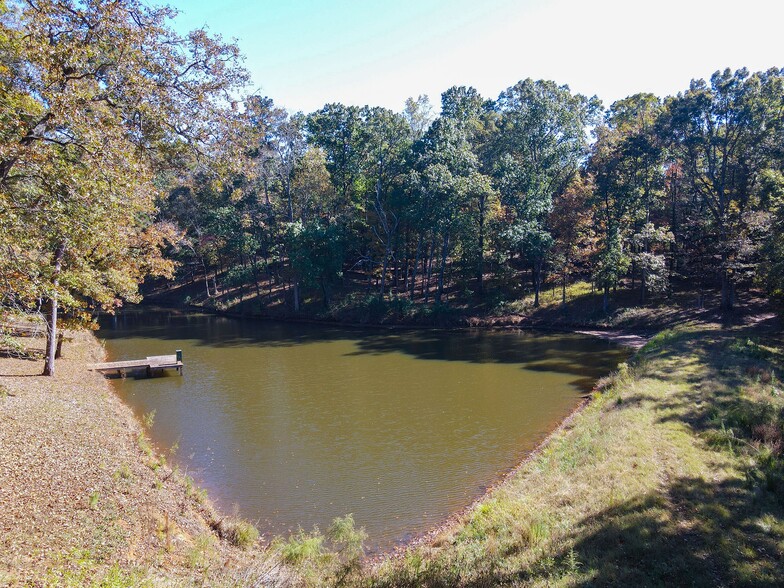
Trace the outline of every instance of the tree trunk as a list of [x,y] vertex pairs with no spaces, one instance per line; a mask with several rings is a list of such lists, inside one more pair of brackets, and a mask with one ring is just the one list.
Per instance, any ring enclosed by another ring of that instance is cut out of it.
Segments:
[[485,198],[480,196],[479,237],[479,251],[477,271],[477,276],[478,284],[477,291],[480,296],[484,294],[484,284],[483,280],[484,266],[483,262],[484,258],[484,228],[485,214],[484,210]]
[[538,308],[540,305],[539,296],[540,298],[541,280],[541,272],[542,262],[537,260],[534,265],[534,288],[535,292],[534,307]]
[[[729,257],[726,250],[722,250],[721,257],[721,296],[720,311],[731,311],[734,307],[733,292],[731,279],[727,268]],[[724,248],[727,241],[726,233],[723,223],[719,231],[721,242],[721,246]]]
[[294,221],[294,217],[293,202],[290,183],[286,181],[285,186],[285,190],[288,203],[289,213],[289,221],[292,222]]
[[258,271],[258,266],[256,257],[254,255],[254,266],[253,264],[254,281],[257,299],[257,303],[260,311],[263,299],[263,295],[260,284],[260,277]]
[[442,245],[441,264],[440,263],[438,286],[435,301],[440,304],[441,298],[444,286],[444,274],[449,244],[449,233],[447,232],[444,237]]
[[366,254],[366,258],[364,262],[363,262],[366,267],[366,293],[369,294],[372,289],[372,261],[369,250]]
[[562,306],[566,306],[566,286],[567,274],[566,267],[565,265],[562,274]]
[[424,302],[427,303],[429,298],[430,290],[430,285],[432,273],[432,267],[433,259],[435,256],[435,240],[431,238],[430,248],[427,265],[426,280],[423,284],[423,290]]
[[49,300],[49,313],[47,317],[47,346],[44,369],[41,375],[50,376],[55,376],[55,360],[57,352],[57,339],[58,297],[59,278],[62,268],[62,262],[65,251],[65,243],[61,243],[56,250],[54,260],[53,285],[53,290]]
[[408,286],[411,293],[410,297],[412,301],[416,294],[414,290],[416,289],[416,276],[417,268],[419,265],[419,259],[422,254],[422,235],[417,236],[417,249],[414,255],[414,264],[411,269],[411,275],[409,278]]
[[388,262],[391,252],[389,248],[385,245],[384,258],[382,265],[382,271],[380,281],[380,294],[383,299],[386,287],[386,277],[388,269]]
[[640,304],[645,303],[646,297],[646,282],[647,278],[645,270],[641,268],[640,298]]
[[206,264],[203,259],[202,257],[201,259],[201,263],[204,274],[205,285],[207,298],[210,298],[209,279],[208,270]]
[[213,279],[214,291],[216,295],[218,294],[217,285],[216,279],[218,274],[224,275],[224,267],[222,255],[218,255],[218,273],[214,274]]
[[245,263],[244,256],[240,255],[240,261],[242,268],[242,273],[240,277],[239,291],[240,295],[240,312],[243,312],[244,308],[244,297],[245,283],[244,279],[245,271],[247,267]]
[[721,279],[721,311],[732,311],[734,307],[733,286],[727,271],[723,269]]
[[325,310],[329,309],[330,300],[329,297],[329,292],[324,278],[320,278],[320,284],[323,296],[323,302]]
[[293,282],[293,297],[294,313],[298,313],[300,309],[300,305],[299,284],[296,278]]
[[393,274],[393,284],[391,288],[395,288],[394,289],[396,296],[399,290],[400,268],[400,259],[399,236],[396,233],[394,243],[390,251],[390,255],[392,255],[394,261]]
[[48,376],[55,376],[55,370],[56,341],[57,331],[58,303],[58,297],[55,292],[49,299],[49,312],[47,318],[47,342],[44,369],[41,375]]
[[417,268],[420,260],[421,252],[422,238],[421,233],[418,237],[417,246],[415,256],[415,258],[409,283],[410,287],[410,298],[413,300],[415,296],[415,285],[417,273]]
[[60,359],[62,355],[63,336],[63,332],[61,331],[60,331],[57,336],[57,342],[55,354],[55,359]]

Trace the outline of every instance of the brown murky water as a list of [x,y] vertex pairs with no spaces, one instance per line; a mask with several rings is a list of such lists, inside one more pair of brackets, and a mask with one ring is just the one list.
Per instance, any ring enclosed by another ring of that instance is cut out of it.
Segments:
[[583,336],[521,332],[444,332],[421,330],[360,330],[236,319],[142,307],[105,319],[98,335],[105,339],[110,359],[132,359],[184,350],[185,375],[142,380],[115,380],[121,397],[140,415],[156,410],[151,435],[161,450],[178,444],[175,461],[204,487],[224,512],[236,509],[268,535],[328,526],[333,518],[352,512],[357,524],[367,529],[370,547],[386,549],[434,525],[465,506],[515,464],[574,408],[580,395],[627,356],[627,352],[601,340]]

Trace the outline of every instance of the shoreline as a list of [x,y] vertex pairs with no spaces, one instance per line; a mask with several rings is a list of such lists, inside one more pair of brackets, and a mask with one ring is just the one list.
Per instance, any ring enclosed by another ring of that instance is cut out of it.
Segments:
[[[601,394],[603,386],[602,381],[615,376],[618,372],[612,371],[596,381],[590,391],[580,397],[580,401],[576,405],[558,424],[535,443],[533,448],[526,452],[518,462],[499,475],[495,481],[490,483],[485,490],[464,507],[446,517],[443,521],[426,531],[417,534],[407,541],[388,551],[368,556],[365,561],[374,567],[389,559],[400,559],[412,550],[433,543],[441,536],[457,529],[476,508],[505,486],[554,442],[557,437],[572,428],[574,422],[591,404],[597,394]],[[577,331],[550,329],[562,332],[577,333],[604,339],[633,350],[627,361],[631,361],[636,357],[638,351],[651,339],[615,330],[611,331]]]
[[205,307],[200,305],[189,304],[184,307],[153,303],[148,306],[168,310],[176,310],[182,312],[200,312],[205,314],[243,320],[269,321],[293,324],[302,324],[357,329],[404,330],[432,330],[450,332],[456,332],[476,330],[497,331],[536,331],[586,335],[609,341],[636,351],[644,346],[652,338],[652,333],[635,329],[603,327],[590,323],[563,323],[526,320],[524,316],[516,316],[520,321],[507,323],[493,319],[481,319],[474,317],[474,324],[447,326],[430,325],[418,323],[362,323],[310,317],[282,316],[270,316],[238,313]]
[[[372,565],[388,558],[398,557],[410,549],[427,543],[453,526],[480,503],[502,486],[547,446],[558,433],[568,428],[578,414],[590,404],[590,397],[596,390],[596,384],[602,379],[612,375],[612,370],[595,381],[592,390],[582,393],[573,407],[561,418],[552,423],[552,427],[531,445],[530,449],[522,452],[520,458],[511,465],[500,470],[489,480],[483,491],[475,496],[464,506],[446,515],[444,519],[429,527],[411,534],[410,538],[381,549],[376,549],[362,559]],[[240,320],[270,321],[283,323],[306,324],[340,328],[394,330],[430,330],[451,332],[470,331],[532,331],[577,334],[606,340],[635,351],[642,347],[648,339],[641,336],[616,330],[599,330],[581,331],[565,327],[532,325],[516,326],[483,325],[455,327],[440,327],[420,325],[390,325],[345,323],[337,321],[313,320],[308,319],[296,320],[274,317],[244,316],[238,314],[190,305],[185,309],[152,304],[148,306],[163,310],[173,310],[179,312],[196,312]],[[268,547],[277,537],[260,528],[262,549]]]
[[38,583],[88,585],[116,572],[130,577],[160,577],[188,582],[207,577],[201,573],[215,567],[214,577],[225,575],[224,564],[232,568],[248,567],[250,553],[219,538],[221,526],[228,520],[178,469],[166,463],[165,453],[152,446],[139,419],[104,377],[86,370],[87,364],[105,358],[105,350],[92,332],[74,332],[72,342],[66,345],[54,378],[39,375],[42,362],[0,357],[0,444],[5,448],[0,457],[0,529],[0,585],[25,586]]
[[574,421],[591,403],[591,399],[583,397],[573,409],[548,433],[514,465],[506,470],[479,495],[471,501],[468,505],[449,515],[441,522],[426,531],[417,534],[404,543],[397,546],[390,551],[367,556],[365,561],[372,566],[376,566],[390,560],[403,558],[410,551],[433,543],[441,536],[457,529],[474,510],[506,485],[527,465],[538,457],[555,439],[558,435],[566,431],[573,425]]
[[[418,585],[416,578],[435,578],[443,585],[471,583],[470,577],[489,585],[508,579],[486,561],[500,561],[526,575],[515,578],[549,578],[553,567],[578,583],[600,579],[610,582],[669,577],[670,567],[658,568],[656,549],[684,573],[696,564],[676,539],[682,530],[678,521],[687,516],[695,524],[713,520],[721,510],[702,513],[701,506],[708,496],[718,506],[735,492],[733,484],[749,459],[705,445],[703,434],[675,427],[658,417],[676,407],[683,422],[704,404],[691,402],[689,394],[700,393],[708,401],[715,386],[732,388],[732,378],[720,375],[705,388],[700,384],[713,366],[732,369],[763,394],[754,401],[773,402],[766,379],[751,333],[765,333],[755,325],[726,331],[719,324],[704,325],[657,336],[640,361],[631,360],[630,367],[599,381],[590,398],[584,398],[514,466],[504,472],[466,507],[393,549],[364,556],[358,577],[388,585]],[[86,363],[85,349],[106,353],[93,333],[82,333],[66,349],[57,380],[37,377],[40,362],[0,359],[0,441],[5,445],[18,404],[31,394],[64,402],[63,411],[75,405],[81,423],[125,423],[123,436],[132,449],[131,484],[121,474],[113,483],[122,487],[120,495],[153,495],[152,502],[178,495],[173,504],[191,504],[211,545],[190,561],[202,538],[186,528],[193,515],[176,514],[171,521],[139,509],[120,518],[136,533],[116,539],[112,548],[123,557],[91,551],[89,540],[63,534],[51,525],[41,528],[40,513],[47,505],[20,492],[21,508],[4,498],[20,487],[8,483],[7,467],[16,456],[0,455],[0,499],[6,508],[0,515],[0,528],[13,530],[0,539],[0,584],[14,587],[67,578],[70,586],[98,584],[114,571],[137,581],[172,581],[226,586],[249,581],[296,581],[303,569],[282,563],[278,551],[258,544],[247,552],[216,538],[223,514],[208,501],[195,503],[181,479],[166,464],[152,467],[134,436],[143,430],[138,418],[105,378],[87,378],[79,361]],[[652,525],[666,525],[666,532],[652,535],[634,556],[604,543],[597,525],[616,537],[615,524],[626,528],[626,516],[649,517]],[[90,532],[107,526],[90,521],[110,506],[111,493],[101,490],[97,509],[85,491],[66,503],[65,516]],[[749,547],[767,541],[765,528],[756,523],[758,494],[752,487],[744,501],[725,504],[757,531],[738,531],[735,538]],[[708,556],[714,579],[749,579],[740,563],[718,543]],[[697,476],[707,490],[681,496],[687,506],[669,506],[666,489],[661,489],[662,472],[675,472],[665,480],[668,487]],[[13,556],[8,548],[31,545],[27,524],[44,538],[40,554]],[[28,440],[47,448],[46,421],[28,420],[20,425],[33,431]],[[780,566],[769,558],[777,550],[772,544],[757,555],[753,571],[769,579],[766,565]],[[77,456],[94,456],[95,449],[64,440]],[[95,434],[102,445],[112,441],[113,435],[108,427]],[[687,354],[708,352],[718,354],[690,364]],[[783,520],[773,502],[768,502],[771,521]],[[666,498],[640,503],[637,498],[660,493]],[[651,576],[640,575],[637,564],[642,556]],[[538,557],[546,558],[548,568],[537,568]],[[88,473],[100,466],[82,462]],[[114,406],[116,410],[102,416],[104,406]],[[17,530],[8,516],[26,526]],[[87,556],[74,554],[87,544]],[[100,463],[105,473],[116,465]],[[577,555],[580,566],[568,564]],[[65,376],[76,367],[76,378]],[[94,404],[95,413],[84,412]],[[170,534],[173,548],[166,548]]]

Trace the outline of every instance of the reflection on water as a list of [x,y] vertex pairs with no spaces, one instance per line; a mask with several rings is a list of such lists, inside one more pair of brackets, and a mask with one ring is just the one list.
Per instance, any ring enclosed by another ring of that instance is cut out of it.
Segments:
[[448,514],[465,506],[501,473],[511,467],[575,406],[580,394],[625,358],[626,352],[600,340],[574,335],[545,335],[522,332],[447,332],[412,330],[361,330],[237,319],[143,307],[104,319],[100,332],[112,361],[184,351],[185,375],[153,379],[115,381],[116,389],[138,414],[157,411],[151,435],[162,449],[178,444],[178,464],[201,483],[224,511],[234,508],[268,534],[327,526],[334,517],[350,513],[369,532],[371,546],[386,548],[443,520]]

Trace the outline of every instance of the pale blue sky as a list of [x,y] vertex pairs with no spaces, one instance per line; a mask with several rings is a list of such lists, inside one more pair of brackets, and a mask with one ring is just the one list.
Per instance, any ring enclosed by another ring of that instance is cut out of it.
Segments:
[[597,94],[605,104],[639,91],[650,91],[662,96],[686,89],[691,78],[708,76],[718,68],[745,66],[752,70],[784,66],[784,0],[659,0],[409,0],[167,0],[182,12],[174,25],[181,32],[205,25],[228,40],[236,37],[252,76],[251,90],[268,96],[291,111],[313,111],[328,102],[376,105],[401,110],[406,97],[428,94],[436,107],[442,91],[453,85],[473,85],[487,98],[496,98],[503,89],[526,77],[551,79],[587,95]]

